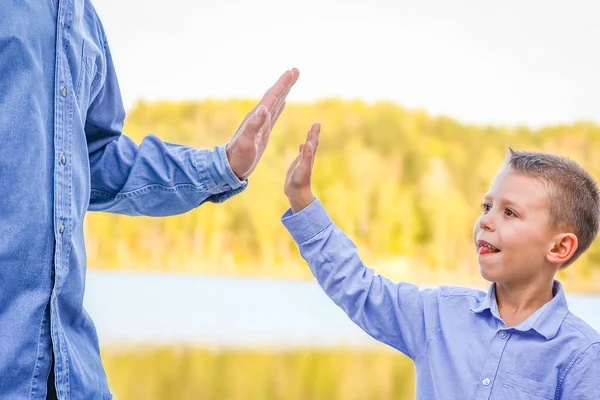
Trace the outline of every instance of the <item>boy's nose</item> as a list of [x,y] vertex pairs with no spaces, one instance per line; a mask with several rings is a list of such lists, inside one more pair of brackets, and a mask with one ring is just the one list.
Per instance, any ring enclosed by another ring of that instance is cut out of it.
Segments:
[[490,211],[488,214],[482,215],[479,221],[480,228],[483,230],[488,231],[494,231],[495,227],[492,216]]

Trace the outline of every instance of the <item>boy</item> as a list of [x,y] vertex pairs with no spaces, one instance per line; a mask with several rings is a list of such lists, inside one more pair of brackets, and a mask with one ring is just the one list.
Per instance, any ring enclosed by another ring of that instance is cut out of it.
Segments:
[[482,276],[491,283],[487,293],[457,286],[423,290],[409,283],[394,283],[376,274],[362,263],[352,242],[331,222],[326,211],[311,192],[311,175],[320,127],[316,124],[311,129],[286,177],[285,192],[292,207],[281,218],[321,286],[331,299],[346,312],[353,321],[374,338],[397,349],[412,359],[416,367],[416,399],[600,399],[600,335],[584,322],[569,312],[562,285],[553,278],[559,270],[568,266],[587,249],[598,233],[600,214],[600,194],[594,181],[582,168],[569,159],[540,153],[511,151],[484,199],[481,215],[474,227],[474,241]]

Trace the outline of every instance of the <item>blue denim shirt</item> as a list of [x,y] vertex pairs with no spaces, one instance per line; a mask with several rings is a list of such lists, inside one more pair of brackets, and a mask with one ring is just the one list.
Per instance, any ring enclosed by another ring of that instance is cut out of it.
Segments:
[[0,10],[0,399],[44,399],[53,348],[57,391],[59,399],[111,399],[100,357],[97,337],[93,322],[82,306],[86,269],[83,220],[87,210],[102,211],[132,215],[163,216],[183,213],[206,202],[221,202],[243,190],[247,184],[238,180],[229,167],[223,145],[204,151],[163,142],[150,134],[138,145],[121,133],[125,115],[113,64],[103,28],[89,0],[2,0]]
[[325,292],[355,323],[374,338],[400,351],[412,359],[416,368],[416,398],[426,400],[541,399],[600,400],[600,334],[569,311],[563,289],[557,280],[554,284],[555,297],[518,326],[508,327],[499,316],[493,283],[487,292],[466,288],[445,286],[437,288],[421,289],[409,283],[394,283],[376,274],[361,262],[355,244],[334,224],[317,198],[310,206],[293,215],[289,209],[282,217],[282,221],[298,244],[302,255]]

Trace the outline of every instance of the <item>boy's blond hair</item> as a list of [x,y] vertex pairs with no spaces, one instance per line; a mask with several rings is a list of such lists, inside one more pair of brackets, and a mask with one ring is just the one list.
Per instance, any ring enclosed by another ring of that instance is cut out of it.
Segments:
[[562,269],[573,263],[579,256],[587,250],[598,234],[600,223],[600,192],[596,183],[589,173],[574,161],[566,157],[544,153],[528,151],[516,151],[509,147],[510,152],[505,163],[511,170],[539,180],[548,188],[548,203],[551,229],[567,229],[578,237],[578,247],[572,257],[560,267]]

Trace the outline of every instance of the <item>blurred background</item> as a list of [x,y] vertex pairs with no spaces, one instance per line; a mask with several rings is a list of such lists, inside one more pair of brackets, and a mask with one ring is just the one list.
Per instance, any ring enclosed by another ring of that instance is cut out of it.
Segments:
[[[600,114],[597,98],[600,88],[599,26],[596,20],[600,4],[594,1],[546,2],[542,0],[490,2],[475,1],[309,0],[222,0],[218,2],[135,0],[94,0],[107,33],[128,114],[124,132],[138,142],[150,132],[169,142],[208,148],[225,143],[266,89],[287,69],[296,66],[302,73],[272,134],[270,144],[246,191],[222,204],[206,204],[185,215],[163,218],[126,217],[99,213],[87,214],[86,235],[89,268],[85,304],[97,327],[109,383],[116,400],[141,399],[411,399],[415,396],[413,364],[403,355],[376,342],[354,325],[322,292],[279,219],[288,207],[283,191],[285,173],[312,122],[322,123],[321,143],[314,174],[314,190],[334,220],[358,245],[363,260],[383,276],[424,286],[455,284],[486,289],[488,284],[480,277],[471,235],[481,201],[509,146],[518,149],[540,150],[572,157],[600,180]],[[580,260],[561,274],[571,310],[600,331],[600,281],[600,245],[596,242]]]

